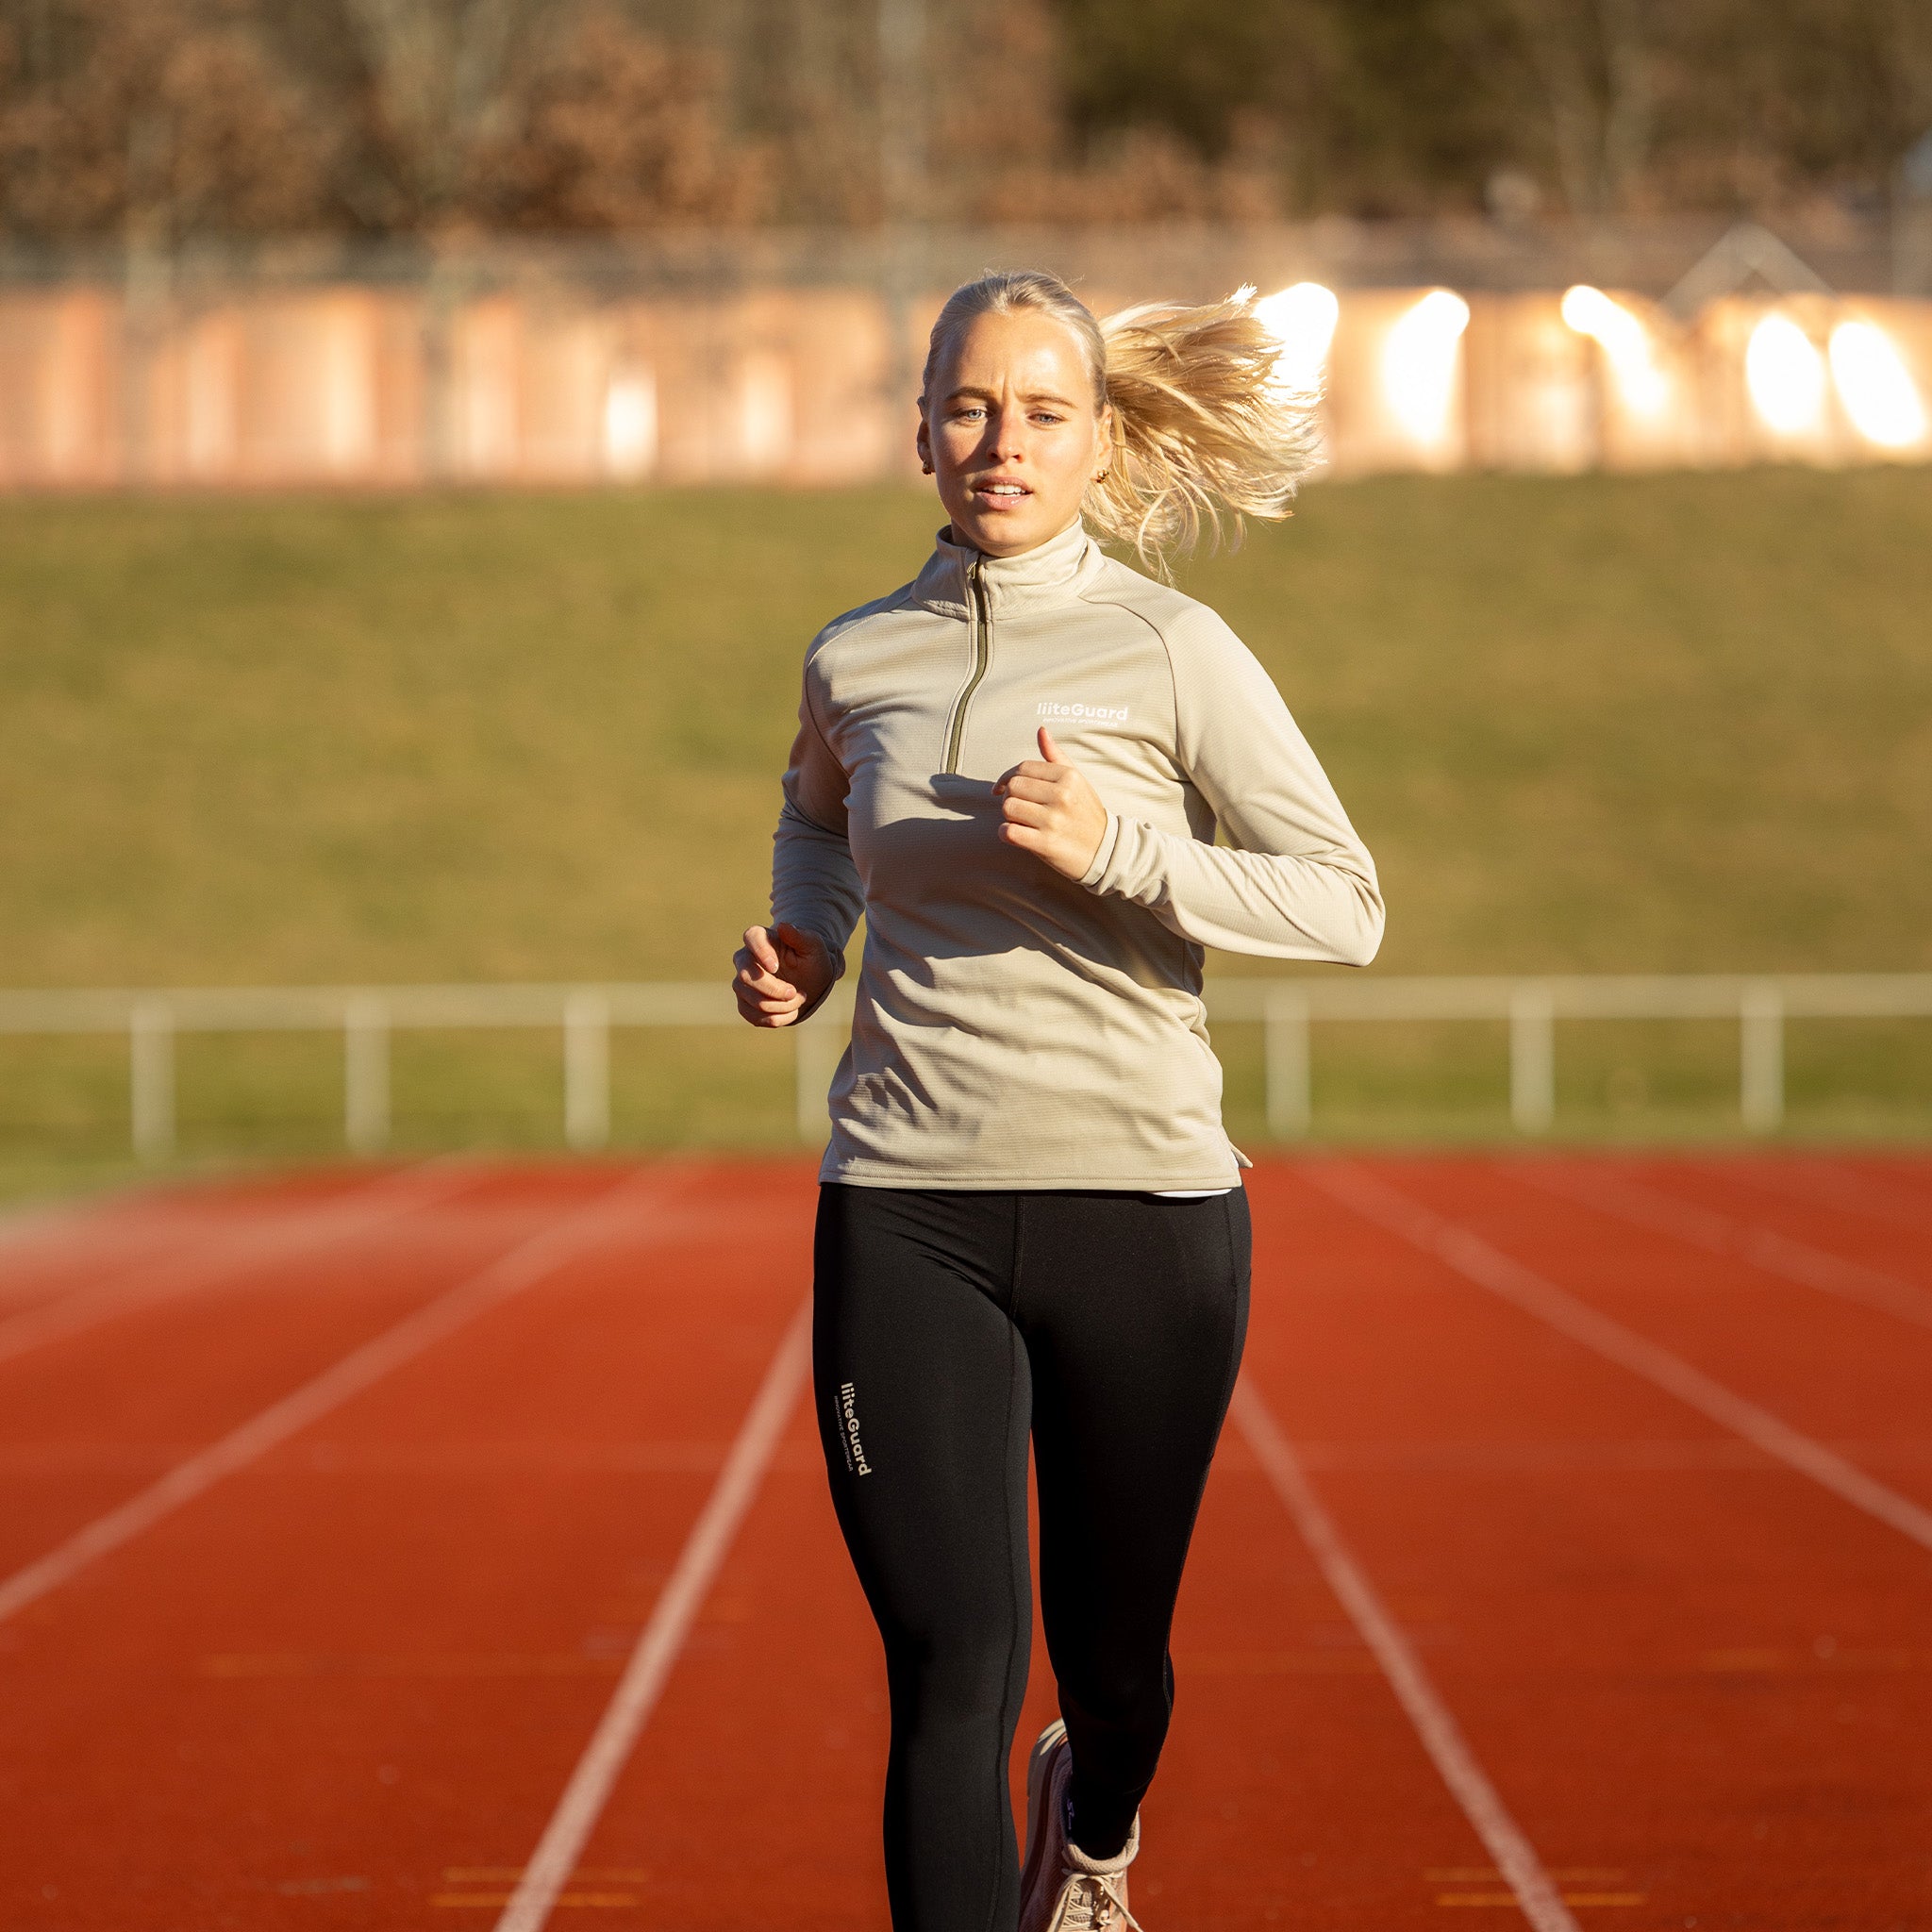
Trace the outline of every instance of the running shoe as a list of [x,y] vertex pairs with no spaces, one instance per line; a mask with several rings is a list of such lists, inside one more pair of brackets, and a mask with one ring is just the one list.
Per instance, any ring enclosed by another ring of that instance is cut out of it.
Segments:
[[1068,1833],[1068,1788],[1073,1761],[1063,1722],[1056,1720],[1042,1731],[1030,1755],[1027,1781],[1027,1840],[1021,1877],[1020,1932],[1142,1932],[1128,1908],[1127,1869],[1138,1853],[1140,1839],[1138,1815],[1121,1854],[1105,1860],[1091,1858],[1072,1842]]

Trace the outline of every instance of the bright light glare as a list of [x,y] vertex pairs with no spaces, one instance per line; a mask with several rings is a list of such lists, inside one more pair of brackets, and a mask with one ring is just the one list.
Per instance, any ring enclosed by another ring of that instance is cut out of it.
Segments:
[[1845,321],[1834,327],[1829,343],[1830,370],[1846,410],[1859,433],[1871,442],[1890,449],[1907,448],[1924,440],[1927,430],[1926,410],[1911,377],[1890,340],[1875,325],[1862,321]]
[[1660,412],[1669,400],[1669,383],[1654,360],[1650,331],[1639,316],[1593,287],[1576,284],[1566,292],[1561,305],[1562,319],[1573,329],[1596,341],[1603,350],[1624,401],[1635,411],[1650,416]]
[[603,430],[605,461],[611,474],[623,477],[640,477],[652,468],[657,453],[658,430],[657,390],[649,370],[634,370],[613,375],[606,393]]
[[774,351],[755,351],[745,358],[740,372],[739,404],[741,447],[745,462],[754,469],[770,469],[782,463],[791,453],[793,434],[791,365]]
[[1291,392],[1305,394],[1318,391],[1321,386],[1339,315],[1339,300],[1332,291],[1318,283],[1304,281],[1255,302],[1255,312],[1281,345],[1275,367],[1276,385]]
[[1431,291],[1400,317],[1389,331],[1382,357],[1383,386],[1389,404],[1405,429],[1418,443],[1434,444],[1446,441],[1456,395],[1459,341],[1471,317],[1467,302],[1448,290]]
[[1754,406],[1766,425],[1781,435],[1796,435],[1819,426],[1825,399],[1825,371],[1823,358],[1806,332],[1786,316],[1772,311],[1757,324],[1748,342],[1745,359],[1746,383]]

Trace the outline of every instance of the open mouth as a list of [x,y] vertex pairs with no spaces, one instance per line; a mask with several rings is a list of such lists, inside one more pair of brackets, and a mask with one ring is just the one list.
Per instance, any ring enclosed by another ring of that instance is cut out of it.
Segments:
[[1024,484],[1007,479],[996,479],[973,485],[972,493],[983,502],[994,504],[1010,504],[1023,500],[1032,493]]

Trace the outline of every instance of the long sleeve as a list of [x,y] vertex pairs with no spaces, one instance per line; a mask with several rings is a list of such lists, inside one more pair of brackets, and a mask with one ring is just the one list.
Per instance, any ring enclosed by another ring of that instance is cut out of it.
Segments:
[[799,712],[799,726],[783,783],[784,800],[774,840],[772,907],[774,922],[786,921],[821,939],[843,974],[843,952],[863,908],[863,892],[845,835],[847,778],[825,739],[814,715],[809,663]]
[[1267,958],[1366,965],[1378,948],[1385,912],[1374,864],[1310,748],[1263,667],[1223,623],[1199,608],[1184,635],[1167,640],[1174,674],[1178,762],[1232,843],[1226,847],[1158,830],[1142,822],[1112,813],[1093,863],[1082,882],[1090,891],[1143,905],[1178,935],[1193,942]]

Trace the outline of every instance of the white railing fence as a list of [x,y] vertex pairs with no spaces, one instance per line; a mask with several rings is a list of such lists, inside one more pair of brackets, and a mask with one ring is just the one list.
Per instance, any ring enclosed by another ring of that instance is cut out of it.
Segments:
[[[164,1158],[175,1140],[175,1041],[183,1033],[333,1031],[342,1037],[344,1141],[357,1153],[379,1152],[391,1138],[391,1038],[399,1030],[554,1028],[561,1041],[564,1141],[575,1149],[596,1150],[610,1135],[610,1036],[613,1028],[739,1026],[729,991],[715,983],[617,983],[0,991],[0,1036],[124,1035],[129,1045],[129,1124],[134,1150],[143,1158]],[[1524,1135],[1548,1131],[1556,1114],[1556,1029],[1558,1021],[1727,1020],[1739,1026],[1739,1111],[1748,1131],[1774,1132],[1785,1115],[1784,1037],[1788,1019],[1932,1018],[1932,973],[1771,975],[1573,975],[1532,977],[1222,978],[1209,982],[1206,996],[1210,1021],[1262,1025],[1267,1124],[1283,1140],[1306,1134],[1310,1126],[1310,1031],[1316,1022],[1503,1023],[1507,1028],[1511,1122]],[[824,1136],[824,1095],[852,1018],[849,992],[792,1033],[796,1124],[803,1140]]]

